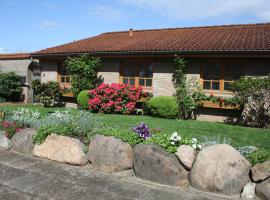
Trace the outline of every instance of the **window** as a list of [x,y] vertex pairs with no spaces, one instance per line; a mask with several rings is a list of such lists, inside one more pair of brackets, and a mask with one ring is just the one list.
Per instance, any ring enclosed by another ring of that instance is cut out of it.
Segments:
[[221,66],[219,64],[215,64],[215,63],[213,64],[206,64],[203,70],[203,89],[210,90],[220,90],[220,86],[221,72]]
[[60,83],[64,83],[67,84],[71,83],[70,72],[66,65],[61,63],[62,62],[58,62],[57,65],[58,69],[59,79]]
[[219,63],[207,63],[202,66],[201,71],[201,81],[203,89],[206,90],[219,92],[228,91],[229,89],[230,84],[234,81],[238,79],[243,75],[242,70],[242,68],[240,64],[228,63],[223,64]]
[[231,83],[235,80],[237,80],[243,75],[241,66],[240,66],[237,64],[226,64],[224,68],[224,90],[229,90],[230,86]]
[[148,63],[143,63],[137,64],[133,63],[126,63],[128,64],[124,64],[121,68],[120,75],[120,82],[126,84],[145,87],[152,87],[153,69],[152,64]]

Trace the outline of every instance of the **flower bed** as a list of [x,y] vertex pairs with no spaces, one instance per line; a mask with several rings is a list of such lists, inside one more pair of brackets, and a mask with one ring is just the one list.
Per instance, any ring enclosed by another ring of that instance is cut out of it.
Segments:
[[[252,157],[253,160],[252,165],[269,159],[269,154],[255,155],[254,152],[260,152],[251,148],[239,148],[238,151],[228,145],[215,143],[229,143],[229,140],[220,141],[217,137],[214,141],[207,137],[203,140],[199,138],[185,137],[180,132],[175,132],[168,134],[163,133],[163,130],[155,127],[150,127],[143,122],[127,129],[116,127],[104,126],[97,117],[85,111],[77,112],[76,113],[71,110],[63,111],[58,111],[42,116],[36,111],[23,109],[14,111],[13,115],[9,115],[8,122],[2,122],[2,127],[6,128],[10,127],[16,127],[16,124],[21,124],[21,127],[32,127],[38,129],[24,129],[16,133],[11,139],[13,148],[23,153],[29,152],[41,157],[77,165],[83,165],[89,160],[95,169],[108,172],[112,172],[135,168],[134,174],[141,178],[157,182],[163,184],[178,186],[185,186],[189,184],[201,190],[229,195],[239,194],[248,181],[255,181],[249,179],[251,165],[246,158]],[[215,182],[216,178],[214,171],[219,168],[217,176],[222,178],[221,186]],[[215,163],[223,163],[224,168]],[[36,144],[34,148],[33,140]],[[229,172],[232,176],[227,176]],[[65,146],[68,142],[69,146]],[[236,187],[229,187],[233,185]]]

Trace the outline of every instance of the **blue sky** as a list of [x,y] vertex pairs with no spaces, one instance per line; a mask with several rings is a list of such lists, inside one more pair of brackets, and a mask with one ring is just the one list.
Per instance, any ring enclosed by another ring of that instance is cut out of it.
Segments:
[[134,29],[147,29],[173,27],[180,27],[208,25],[231,24],[270,22],[270,0],[101,0],[97,1],[93,0],[0,0],[0,53],[10,53],[17,52],[34,51],[77,40],[96,35],[104,32]]

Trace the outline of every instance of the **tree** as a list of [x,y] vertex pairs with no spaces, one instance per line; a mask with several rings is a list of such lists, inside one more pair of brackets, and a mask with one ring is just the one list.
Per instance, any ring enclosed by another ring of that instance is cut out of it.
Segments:
[[0,97],[6,100],[7,101],[18,102],[22,100],[22,90],[20,81],[20,77],[13,72],[9,72],[11,73],[0,73]]
[[83,90],[88,90],[96,88],[103,80],[101,76],[98,76],[98,69],[100,68],[101,64],[101,60],[98,58],[91,57],[87,55],[81,55],[78,57],[69,57],[66,61],[67,66],[71,73],[71,85],[72,83],[71,90],[75,97]]

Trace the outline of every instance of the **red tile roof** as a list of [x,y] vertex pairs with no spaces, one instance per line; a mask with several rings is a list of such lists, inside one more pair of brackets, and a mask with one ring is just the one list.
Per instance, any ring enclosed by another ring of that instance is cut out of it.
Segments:
[[11,54],[0,54],[0,60],[7,60],[12,59],[10,60],[15,59],[30,59],[31,56],[30,53],[15,53]]
[[35,53],[35,55],[50,55],[88,53],[97,54],[144,53],[194,53],[199,52],[203,53],[224,52],[266,52],[270,53],[270,23],[263,24],[230,25],[217,26],[199,27],[181,28],[146,30],[133,30],[131,35],[129,31],[104,33],[100,35],[62,45],[42,50]]

